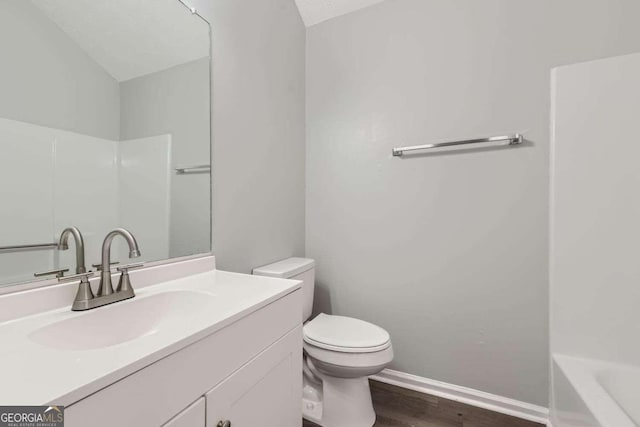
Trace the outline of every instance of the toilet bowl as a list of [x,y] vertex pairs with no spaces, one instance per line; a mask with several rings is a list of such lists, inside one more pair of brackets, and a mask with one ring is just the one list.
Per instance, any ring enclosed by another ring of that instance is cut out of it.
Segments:
[[[362,320],[346,317],[321,314],[303,326],[305,363],[308,368],[304,373],[306,378],[304,384],[303,413],[307,419],[324,427],[371,427],[375,422],[375,413],[372,405],[368,377],[378,373],[393,360],[393,351],[389,335],[384,329]],[[319,395],[322,399],[313,399]]]
[[[372,427],[376,418],[371,399],[368,376],[377,374],[393,360],[393,351],[389,334],[383,328],[359,319],[322,313],[303,325],[303,345],[304,351],[302,411],[305,418],[323,427]],[[291,258],[272,264],[254,269],[252,274],[301,280],[304,304],[303,313],[303,320],[310,319],[313,296],[315,273],[313,260],[301,258]]]

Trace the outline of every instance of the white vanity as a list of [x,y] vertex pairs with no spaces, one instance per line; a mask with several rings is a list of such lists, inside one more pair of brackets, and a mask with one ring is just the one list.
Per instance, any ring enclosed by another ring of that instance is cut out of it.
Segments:
[[0,337],[5,344],[0,350],[0,378],[4,379],[0,392],[0,402],[5,405],[65,405],[65,427],[129,426],[214,427],[292,427],[301,425],[302,299],[299,281],[276,279],[218,271],[212,256],[149,268],[131,273],[136,298],[84,312],[71,312],[70,307],[77,284],[54,285],[0,296],[0,309],[4,316],[0,325]]

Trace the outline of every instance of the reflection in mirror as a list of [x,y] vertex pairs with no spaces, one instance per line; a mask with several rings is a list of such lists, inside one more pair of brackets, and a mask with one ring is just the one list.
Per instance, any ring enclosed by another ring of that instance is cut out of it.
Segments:
[[[177,0],[0,0],[0,169],[0,285],[34,280],[34,274],[45,273],[54,278],[57,270],[77,271],[76,238],[68,238],[67,251],[57,245],[63,229],[76,226],[83,235],[87,270],[100,263],[101,242],[110,230],[120,227],[130,230],[139,243],[142,256],[134,261],[146,262],[210,252],[210,46],[209,25]],[[112,261],[128,264],[128,249],[124,242],[114,242]]]

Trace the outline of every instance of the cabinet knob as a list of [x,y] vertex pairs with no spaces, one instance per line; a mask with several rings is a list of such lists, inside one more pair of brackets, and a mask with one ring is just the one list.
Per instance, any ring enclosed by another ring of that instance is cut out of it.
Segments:
[[223,420],[219,421],[216,427],[231,427],[231,422],[228,420],[221,421]]

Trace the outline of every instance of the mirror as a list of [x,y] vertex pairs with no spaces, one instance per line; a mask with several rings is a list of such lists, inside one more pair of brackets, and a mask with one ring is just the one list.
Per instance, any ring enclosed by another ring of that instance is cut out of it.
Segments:
[[69,250],[60,250],[56,244],[64,228],[75,226],[83,233],[87,269],[100,262],[102,241],[109,231],[120,226],[131,231],[138,241],[142,256],[129,261],[127,245],[117,237],[112,248],[112,261],[123,263],[155,261],[211,252],[210,121],[210,25],[178,0],[0,0],[0,179],[0,286],[34,280],[34,273],[69,268],[67,275],[76,273],[75,243],[69,238]]

